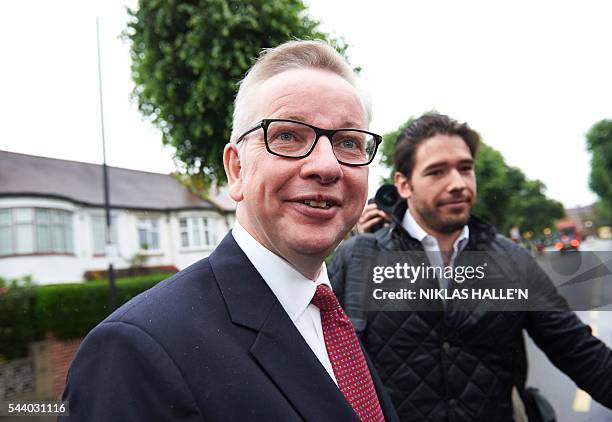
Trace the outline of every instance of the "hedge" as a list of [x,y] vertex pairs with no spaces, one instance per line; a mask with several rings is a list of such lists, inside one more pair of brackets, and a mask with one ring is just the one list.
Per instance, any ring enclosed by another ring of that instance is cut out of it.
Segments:
[[[45,333],[50,333],[60,339],[78,338],[84,336],[98,323],[111,313],[108,304],[108,282],[103,280],[94,282],[62,284],[16,288],[11,289],[6,293],[0,295],[0,360],[27,356],[28,342],[43,338]],[[117,307],[121,305],[140,293],[173,274],[165,272],[128,278],[120,278],[116,280]]]
[[0,362],[4,359],[9,359],[27,356],[28,350],[28,343],[41,337],[41,333],[38,328],[37,317],[34,310],[35,289],[31,287],[15,287],[8,289],[4,289],[0,297]]

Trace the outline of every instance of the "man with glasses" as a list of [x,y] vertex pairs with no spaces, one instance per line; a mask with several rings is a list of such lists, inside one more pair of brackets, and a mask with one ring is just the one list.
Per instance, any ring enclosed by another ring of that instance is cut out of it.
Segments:
[[237,203],[235,226],[211,255],[125,304],[91,332],[83,343],[70,369],[64,399],[68,401],[72,420],[127,420],[372,421],[393,420],[397,418],[383,387],[359,345],[352,326],[331,291],[324,260],[357,221],[366,201],[368,168],[382,137],[367,131],[371,116],[368,101],[357,89],[354,74],[344,59],[331,46],[319,41],[291,41],[264,53],[243,80],[236,98],[232,134],[223,156],[231,196]]

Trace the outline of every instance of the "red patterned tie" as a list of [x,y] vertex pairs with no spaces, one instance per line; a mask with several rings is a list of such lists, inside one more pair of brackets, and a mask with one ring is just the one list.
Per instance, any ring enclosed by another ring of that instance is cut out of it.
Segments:
[[348,402],[360,418],[364,422],[377,421],[385,421],[367,364],[353,327],[330,288],[324,284],[319,284],[311,302],[320,309],[322,325],[326,347],[334,372],[339,387]]

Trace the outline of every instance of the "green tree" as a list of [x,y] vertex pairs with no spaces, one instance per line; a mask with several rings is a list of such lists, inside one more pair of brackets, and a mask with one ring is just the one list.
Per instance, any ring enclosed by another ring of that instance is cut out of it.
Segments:
[[605,206],[601,200],[594,204],[593,215],[593,224],[596,229],[603,226],[612,226],[612,209]]
[[525,180],[524,174],[520,170],[513,168],[507,166],[501,153],[493,148],[483,143],[481,144],[479,152],[475,161],[475,171],[477,183],[477,191],[478,199],[474,209],[474,213],[488,220],[497,226],[500,230],[504,230],[508,224],[513,225],[509,220],[513,218],[508,211],[512,198]]
[[[544,228],[552,226],[555,219],[560,218],[565,214],[561,203],[546,197],[544,184],[538,180],[528,180],[522,171],[518,168],[510,166],[506,163],[502,154],[486,144],[481,143],[480,149],[475,161],[475,171],[477,182],[477,192],[478,198],[474,210],[474,214],[481,216],[495,225],[500,233],[507,234],[512,225],[517,224],[523,231],[532,231],[540,234]],[[396,140],[400,133],[415,120],[412,116],[396,130],[385,134],[381,152],[381,163],[389,169],[389,176],[382,183],[393,183],[393,152]]]
[[601,120],[591,127],[586,136],[587,146],[588,150],[592,153],[591,168],[589,186],[600,198],[599,206],[603,215],[608,215],[612,214],[612,120]]
[[[393,158],[395,145],[395,141],[404,130],[416,119],[411,116],[407,121],[402,124],[395,130],[387,133],[383,135],[383,141],[381,145],[381,158],[380,163],[384,166],[389,169],[393,169],[394,167]],[[389,175],[387,177],[383,178],[382,183],[393,183],[393,171],[389,171]]]
[[530,231],[537,235],[542,234],[543,230],[548,227],[552,227],[555,220],[563,217],[565,213],[563,205],[559,202],[546,197],[545,192],[546,187],[540,180],[528,180],[526,179],[519,190],[511,197],[511,206],[508,214],[512,217],[512,221],[505,220],[504,233],[507,233],[512,224],[517,224],[520,228],[522,232]]
[[318,29],[318,22],[307,15],[305,6],[301,0],[207,0],[175,1],[167,0],[147,1],[141,0],[136,10],[128,10],[132,18],[124,35],[131,41],[132,77],[136,85],[134,91],[141,112],[162,130],[163,142],[176,148],[175,161],[181,172],[201,177],[206,183],[215,180],[224,181],[225,177],[221,158],[223,148],[230,136],[234,97],[237,91],[237,84],[262,49],[275,46],[292,38],[309,39],[327,39],[343,53],[347,48],[342,40],[331,39]]

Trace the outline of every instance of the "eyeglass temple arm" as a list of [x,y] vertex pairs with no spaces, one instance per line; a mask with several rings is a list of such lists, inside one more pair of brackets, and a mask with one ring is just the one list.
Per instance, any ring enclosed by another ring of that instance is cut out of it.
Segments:
[[236,144],[237,144],[243,140],[246,136],[258,129],[263,128],[264,121],[261,121],[258,123],[250,129],[243,133],[240,137],[236,142]]

